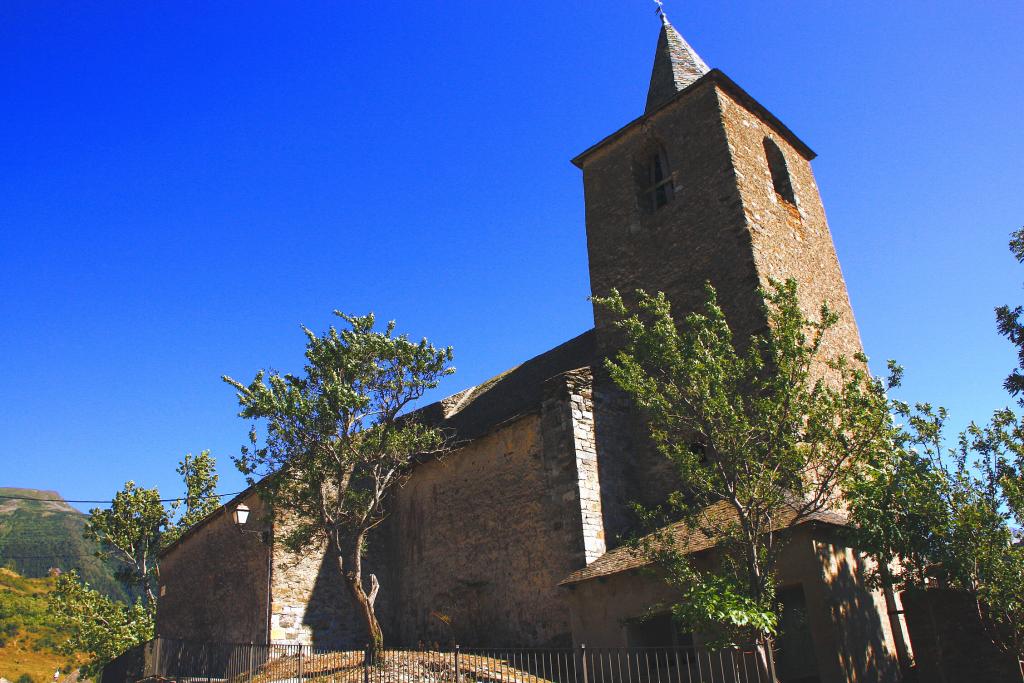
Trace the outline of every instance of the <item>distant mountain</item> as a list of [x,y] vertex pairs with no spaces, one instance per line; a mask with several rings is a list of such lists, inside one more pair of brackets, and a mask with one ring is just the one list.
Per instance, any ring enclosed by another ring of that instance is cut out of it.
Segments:
[[[81,577],[93,587],[111,597],[119,599],[128,599],[125,590],[104,562],[95,557],[96,545],[82,537],[86,516],[63,500],[57,492],[28,489],[0,487],[0,567],[9,567],[25,577],[36,578],[46,577],[51,568],[58,568],[63,571],[77,569]],[[12,496],[37,499],[33,500],[13,500],[1,496]]]

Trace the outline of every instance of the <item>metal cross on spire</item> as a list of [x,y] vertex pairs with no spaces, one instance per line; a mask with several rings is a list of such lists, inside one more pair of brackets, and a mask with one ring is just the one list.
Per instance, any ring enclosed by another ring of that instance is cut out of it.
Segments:
[[663,0],[652,0],[656,6],[656,13],[663,22],[668,20],[665,13]]

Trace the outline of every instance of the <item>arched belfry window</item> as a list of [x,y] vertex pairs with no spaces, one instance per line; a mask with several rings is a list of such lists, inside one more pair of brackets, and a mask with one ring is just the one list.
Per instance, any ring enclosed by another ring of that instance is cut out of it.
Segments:
[[646,156],[643,160],[643,167],[638,169],[639,199],[642,209],[647,213],[651,214],[672,201],[675,194],[674,179],[664,150],[660,148]]
[[796,200],[786,160],[782,151],[774,141],[765,136],[763,144],[775,192],[783,199],[791,204],[795,204]]

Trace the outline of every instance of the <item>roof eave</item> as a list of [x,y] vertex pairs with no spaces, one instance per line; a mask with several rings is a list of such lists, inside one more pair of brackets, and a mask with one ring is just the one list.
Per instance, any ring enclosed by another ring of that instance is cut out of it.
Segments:
[[760,116],[762,120],[797,149],[808,161],[812,160],[818,155],[791,130],[766,108],[744,90],[723,72],[718,69],[713,69],[653,110],[639,117],[587,149],[570,161],[581,170],[586,159],[594,153],[608,144],[617,140],[648,119],[656,115],[665,108],[673,105],[676,101],[697,91],[706,83],[711,82],[719,86],[747,108]]
[[250,486],[243,491],[234,496],[231,500],[223,504],[190,527],[184,532],[171,544],[158,551],[158,558],[162,559],[192,536],[219,516],[256,492],[258,483]]
[[[588,575],[585,574],[587,567],[576,570],[560,581],[557,586],[570,586],[594,580],[641,570],[654,564],[652,560],[643,559],[640,563],[628,566]],[[808,517],[777,530],[783,532],[804,526],[825,527],[840,529],[848,529],[850,524],[837,520],[823,519],[819,517]],[[699,548],[686,554],[694,556],[714,551],[718,544],[709,547]],[[608,552],[616,552],[617,549]]]

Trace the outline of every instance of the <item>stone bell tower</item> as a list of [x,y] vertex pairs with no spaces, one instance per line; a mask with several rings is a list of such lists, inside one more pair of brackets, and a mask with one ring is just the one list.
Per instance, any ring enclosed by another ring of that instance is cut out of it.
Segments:
[[[589,260],[592,295],[605,296],[613,286],[628,297],[637,289],[668,294],[678,319],[704,302],[704,282],[712,282],[736,336],[753,334],[766,326],[756,291],[771,279],[796,278],[804,311],[814,316],[824,300],[842,316],[831,337],[831,351],[849,356],[862,348],[810,162],[816,154],[778,119],[717,68],[711,70],[662,14],[662,22],[644,114],[572,160],[583,171]],[[599,350],[604,356],[615,346],[607,311],[594,308]]]
[[[737,340],[765,329],[767,324],[757,290],[773,280],[797,279],[802,309],[814,318],[824,300],[841,316],[840,322],[825,341],[825,356],[840,354],[850,357],[862,347],[811,166],[815,153],[771,113],[722,72],[710,69],[662,14],[662,22],[644,114],[578,156],[573,163],[583,170],[591,289],[593,296],[605,296],[615,287],[629,300],[637,289],[668,294],[677,321],[704,303],[706,281],[713,285]],[[593,398],[603,529],[609,548],[632,529],[631,502],[658,504],[674,487],[674,476],[664,458],[653,451],[644,425],[630,400],[607,379],[600,359],[610,356],[620,342],[608,310],[595,306],[596,351]]]

